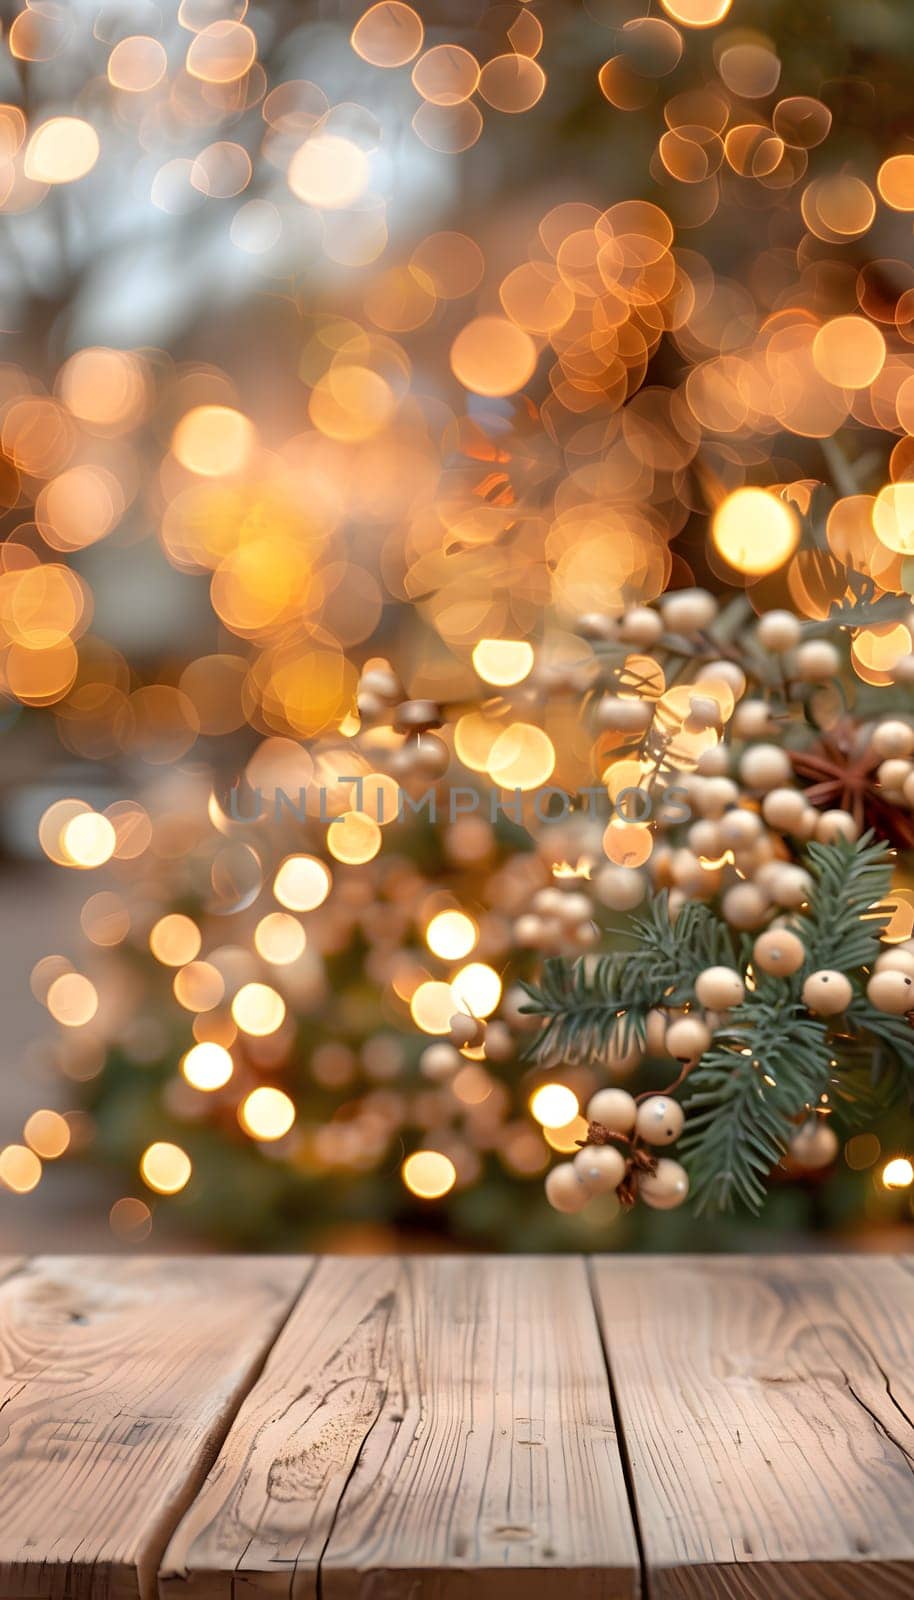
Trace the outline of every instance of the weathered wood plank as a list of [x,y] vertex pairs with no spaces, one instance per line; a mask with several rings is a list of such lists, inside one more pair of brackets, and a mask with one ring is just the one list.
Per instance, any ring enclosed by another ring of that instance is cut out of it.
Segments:
[[909,1600],[914,1590],[914,1381],[914,1274],[889,1257],[600,1258],[592,1269],[634,1490],[651,1600]]
[[322,1260],[241,1410],[210,1475],[166,1552],[160,1577],[161,1600],[270,1596],[429,1600],[464,1600],[471,1595],[544,1600],[565,1595],[570,1580],[585,1600],[614,1600],[639,1593],[637,1553],[616,1442],[606,1374],[583,1263],[577,1259],[500,1259]]
[[235,1411],[306,1276],[301,1260],[42,1258],[0,1286],[0,1595],[6,1600],[28,1597],[106,1600],[136,1600],[154,1594],[157,1567],[165,1543],[204,1476]]

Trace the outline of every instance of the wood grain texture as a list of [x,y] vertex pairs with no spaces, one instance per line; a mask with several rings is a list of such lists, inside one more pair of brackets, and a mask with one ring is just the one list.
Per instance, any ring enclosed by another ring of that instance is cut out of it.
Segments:
[[300,1260],[70,1258],[41,1258],[0,1286],[0,1595],[6,1600],[34,1597],[44,1600],[144,1600],[154,1593],[158,1562],[169,1535],[212,1462],[226,1428],[304,1280],[307,1266]]
[[616,1600],[638,1594],[638,1561],[616,1442],[607,1380],[584,1265],[576,1258],[537,1258],[322,1260],[237,1418],[205,1485],[167,1550],[160,1578],[162,1600],[268,1596],[330,1600],[467,1600],[472,1595],[538,1600],[566,1595],[569,1581],[580,1600]]
[[633,1484],[651,1600],[910,1600],[914,1590],[914,1269],[891,1258],[853,1256],[838,1258],[598,1258],[591,1267]]

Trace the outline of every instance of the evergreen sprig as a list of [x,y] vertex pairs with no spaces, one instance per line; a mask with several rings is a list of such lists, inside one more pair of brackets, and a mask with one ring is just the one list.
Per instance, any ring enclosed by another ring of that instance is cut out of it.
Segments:
[[829,1083],[831,1054],[823,1021],[806,1015],[792,997],[784,1000],[762,998],[757,992],[733,1012],[732,1021],[691,1073],[684,1103],[689,1118],[678,1149],[690,1175],[691,1192],[697,1211],[731,1210],[736,1199],[758,1212],[765,1197],[767,1176],[784,1153],[797,1114],[807,1105],[815,1105]]
[[[687,1079],[682,1099],[688,1120],[677,1150],[689,1170],[692,1194],[698,1211],[728,1210],[738,1201],[756,1212],[764,1201],[767,1177],[784,1154],[798,1119],[827,1093],[861,1110],[866,1099],[914,1089],[914,1033],[907,1019],[879,1012],[866,997],[865,982],[890,910],[884,903],[890,888],[892,860],[884,845],[868,834],[856,842],[810,843],[803,863],[814,882],[808,906],[794,921],[808,956],[801,970],[786,980],[756,972],[743,1002],[734,1008]],[[709,966],[726,965],[745,970],[750,958],[749,945],[706,903],[686,903],[673,918],[665,892],[645,914],[630,919],[631,951],[575,961],[548,960],[539,986],[526,985],[528,1011],[543,1023],[525,1056],[539,1063],[598,1063],[635,1041],[644,1044],[648,1011],[656,1007],[675,1008],[694,1003],[696,978]],[[850,979],[855,995],[843,1018],[810,1016],[801,998],[805,976],[822,969],[839,970]],[[868,1094],[861,1094],[861,1067],[869,1063]]]
[[705,967],[733,960],[732,937],[728,926],[704,903],[690,902],[682,907],[674,922],[670,915],[668,893],[663,891],[645,914],[630,919],[634,949],[571,963],[555,958],[546,961],[539,985],[523,984],[529,1003],[522,1009],[543,1019],[543,1027],[527,1050],[527,1058],[542,1063],[600,1061],[614,1046],[624,1051],[631,1042],[644,1043],[647,1013],[659,1005],[678,1007],[692,998],[695,975]]

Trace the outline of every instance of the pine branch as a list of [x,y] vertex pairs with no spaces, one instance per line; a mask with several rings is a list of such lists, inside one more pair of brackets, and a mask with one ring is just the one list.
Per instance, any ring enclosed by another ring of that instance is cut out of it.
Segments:
[[846,1015],[848,1038],[842,1040],[841,1056],[850,1063],[865,1061],[869,1069],[870,1086],[874,1091],[881,1090],[877,1109],[885,1110],[886,1099],[890,1103],[906,1093],[909,1099],[914,1097],[914,1030],[908,1017],[887,1014],[876,1009],[864,993],[856,996]]
[[829,1084],[832,1057],[824,1022],[804,1014],[792,998],[769,1000],[756,993],[732,1013],[732,1021],[691,1073],[685,1107],[689,1118],[678,1148],[689,1173],[696,1211],[731,1210],[736,1199],[757,1213],[765,1198],[767,1176],[784,1153],[796,1118],[806,1105],[815,1105]]
[[671,921],[668,896],[664,891],[645,914],[632,920],[632,934],[637,946],[629,953],[617,953],[597,959],[583,957],[571,965],[556,959],[547,960],[539,986],[523,984],[529,1003],[521,1008],[526,1013],[544,1018],[544,1026],[525,1051],[525,1059],[541,1062],[591,1062],[604,1058],[612,1046],[625,1051],[633,1041],[643,1045],[648,1011],[660,1005],[676,1007],[692,998],[695,975],[705,967],[733,960],[733,941],[729,930],[706,904],[688,902]]
[[[888,919],[892,861],[883,844],[866,835],[855,843],[810,844],[804,861],[814,883],[807,910],[794,921],[808,952],[803,968],[787,980],[755,973],[755,982],[690,1074],[683,1102],[688,1117],[678,1151],[688,1168],[698,1210],[730,1209],[736,1200],[757,1211],[763,1201],[767,1176],[783,1155],[799,1117],[830,1089],[840,1091],[844,1067],[850,1095],[868,1053],[875,1088],[914,1091],[914,1032],[907,1020],[877,1011],[864,992],[866,970],[877,952],[879,936]],[[672,1009],[694,1002],[698,973],[715,964],[746,968],[749,949],[714,910],[702,903],[686,903],[672,920],[667,895],[662,893],[646,913],[631,920],[632,952],[575,962],[549,961],[539,987],[526,985],[527,1011],[545,1024],[524,1053],[529,1061],[594,1063],[645,1039],[647,1012],[656,1007]],[[826,967],[849,975],[855,995],[843,1021],[809,1016],[800,996],[806,975]]]
[[883,904],[890,890],[892,865],[884,844],[868,833],[855,843],[839,840],[827,845],[813,842],[808,845],[804,864],[815,882],[810,906],[799,927],[809,954],[809,970],[832,969],[847,971],[865,965],[873,959],[880,934],[890,917],[890,908]]

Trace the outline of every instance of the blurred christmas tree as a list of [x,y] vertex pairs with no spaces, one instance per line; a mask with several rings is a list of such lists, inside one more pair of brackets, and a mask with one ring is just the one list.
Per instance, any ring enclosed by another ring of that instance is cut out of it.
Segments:
[[[529,1064],[517,983],[538,980],[543,957],[584,958],[576,980],[552,973],[538,992],[591,984],[596,953],[632,949],[632,917],[668,890],[665,955],[700,925],[751,997],[760,936],[809,933],[810,839],[837,858],[868,830],[893,850],[879,970],[903,975],[914,919],[910,869],[914,369],[913,160],[902,138],[914,20],[907,4],[785,6],[745,0],[589,0],[550,4],[344,7],[331,21],[294,7],[226,8],[182,0],[151,35],[107,11],[22,10],[4,40],[3,148],[11,346],[0,389],[6,539],[0,571],[0,646],[5,694],[31,714],[7,736],[23,769],[48,771],[47,722],[87,777],[61,779],[39,830],[44,853],[64,868],[110,874],[83,910],[84,950],[39,963],[33,988],[64,1030],[59,1065],[90,1111],[92,1152],[130,1175],[113,1227],[143,1233],[153,1203],[224,1239],[283,1245],[367,1218],[519,1247],[578,1241],[742,1243],[762,1227],[847,1225],[910,1215],[907,1123],[852,1121],[843,1153],[829,1140],[833,1068],[819,1057],[761,1140],[762,1110],[745,1132],[756,1165],[717,1162],[751,1200],[775,1169],[764,1223],[621,1213],[604,1139],[605,1192],[576,1221],[549,1211],[537,1179],[588,1132],[580,1110],[614,1076],[641,1094],[668,1084],[667,1026],[685,1028],[721,1132],[726,1019],[695,1035],[698,968],[668,974],[628,1041]],[[819,971],[839,972],[862,1007],[873,963],[855,943],[792,974],[779,1042],[832,1044],[802,992]],[[26,1192],[69,1137],[44,1107],[18,1144],[0,1152],[0,1178]],[[852,1037],[864,1055],[881,1026],[906,1077],[907,1011]],[[637,963],[620,960],[604,996],[630,1011]]]

